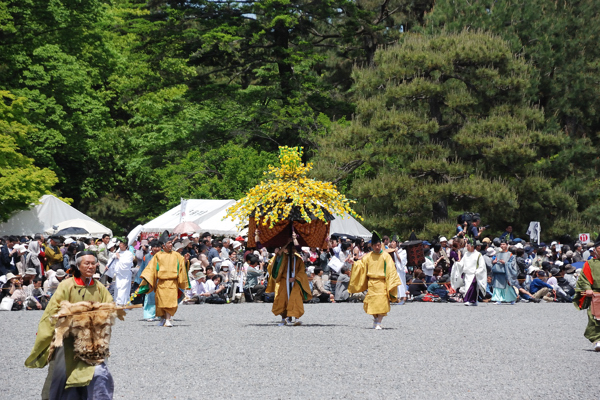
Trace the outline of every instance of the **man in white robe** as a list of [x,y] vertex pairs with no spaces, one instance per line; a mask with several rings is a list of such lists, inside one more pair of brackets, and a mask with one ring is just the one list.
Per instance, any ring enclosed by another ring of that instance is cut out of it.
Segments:
[[455,263],[452,269],[451,276],[451,281],[452,287],[456,290],[465,286],[464,303],[467,306],[478,306],[478,293],[486,294],[487,281],[487,271],[484,258],[476,249],[471,238],[467,244],[467,251],[461,260]]

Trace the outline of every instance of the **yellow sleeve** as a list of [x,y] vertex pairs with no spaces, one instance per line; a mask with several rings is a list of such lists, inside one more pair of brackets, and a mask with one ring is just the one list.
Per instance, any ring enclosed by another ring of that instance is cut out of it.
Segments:
[[360,293],[365,291],[368,287],[367,279],[366,268],[364,264],[364,256],[361,260],[354,262],[353,266],[351,270],[351,275],[350,282],[347,290],[351,293]]

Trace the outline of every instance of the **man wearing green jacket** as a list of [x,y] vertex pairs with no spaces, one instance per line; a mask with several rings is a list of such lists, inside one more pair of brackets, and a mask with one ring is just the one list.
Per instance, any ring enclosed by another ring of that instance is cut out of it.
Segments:
[[[575,291],[575,295],[573,299],[575,306],[581,310],[587,309],[588,317],[588,324],[584,336],[594,344],[594,350],[600,353],[600,321],[595,318],[590,307],[592,296],[600,294],[600,261],[597,257],[596,258],[586,261],[577,281]],[[600,254],[600,241],[594,245],[597,254]]]
[[104,303],[109,303],[114,300],[107,289],[92,278],[96,271],[97,259],[92,252],[83,252],[78,254],[76,261],[77,268],[74,272],[74,277],[63,280],[50,300],[40,321],[33,350],[25,362],[25,366],[31,368],[42,368],[49,364],[48,375],[42,391],[42,399],[79,399],[112,398],[114,389],[113,379],[104,362],[99,365],[91,365],[75,357],[74,350],[74,337],[65,337],[62,347],[58,347],[49,361],[50,346],[54,336],[56,322],[49,318],[59,311],[61,302],[65,300],[71,303],[75,303],[83,301],[92,301]]

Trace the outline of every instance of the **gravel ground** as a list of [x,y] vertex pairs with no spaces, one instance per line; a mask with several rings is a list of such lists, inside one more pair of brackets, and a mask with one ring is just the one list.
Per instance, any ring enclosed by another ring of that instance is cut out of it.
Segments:
[[[115,399],[143,399],[256,398],[279,399],[381,398],[392,396],[399,399],[435,398],[440,399],[597,399],[600,395],[598,372],[600,353],[593,352],[591,344],[582,336],[588,317],[569,304],[518,304],[514,306],[483,304],[478,307],[465,307],[461,304],[416,303],[393,307],[388,317],[384,318],[382,331],[371,330],[371,319],[362,311],[362,304],[326,304],[306,305],[303,327],[277,327],[278,318],[272,315],[270,304],[193,305],[180,307],[172,329],[160,327],[142,320],[142,309],[129,311],[125,322],[117,321],[113,331],[109,369],[115,379]],[[22,364],[32,348],[41,311],[1,313],[2,360],[3,370],[0,380],[4,399],[38,399],[48,369],[27,369]]]

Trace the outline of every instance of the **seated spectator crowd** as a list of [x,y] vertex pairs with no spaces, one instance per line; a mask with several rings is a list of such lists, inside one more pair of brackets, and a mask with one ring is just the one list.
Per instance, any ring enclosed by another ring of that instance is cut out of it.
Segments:
[[[480,301],[487,302],[493,297],[492,268],[504,240],[514,261],[517,278],[511,284],[517,294],[517,302],[571,302],[579,270],[573,264],[595,257],[592,246],[577,242],[568,244],[553,242],[548,246],[544,243],[531,243],[514,237],[511,227],[499,238],[482,237],[484,228],[469,229],[458,225],[456,236],[449,240],[442,236],[433,240],[402,242],[395,238],[383,237],[383,246],[393,256],[404,287],[401,305],[406,301],[461,302],[464,294],[461,290],[455,291],[449,284],[452,267],[465,253],[465,236],[473,237],[475,248],[484,259],[488,272],[488,283],[485,295],[479,294]],[[160,247],[151,248],[158,236],[139,237],[131,246],[105,234],[102,238],[48,237],[39,234],[32,237],[9,236],[1,238],[0,257],[0,300],[4,309],[21,310],[43,310],[61,281],[69,276],[78,252],[86,250],[94,252],[98,255],[97,273],[94,278],[114,293],[115,284],[111,270],[117,252],[130,250],[134,256],[131,271],[132,293],[141,283],[140,274]],[[208,231],[202,234],[191,232],[173,238],[173,250],[181,253],[185,258],[191,287],[182,298],[182,304],[221,304],[251,302],[273,302],[273,293],[266,293],[268,278],[268,263],[280,249],[246,248],[244,237],[213,239]],[[348,289],[353,264],[370,251],[370,244],[363,239],[346,236],[331,236],[327,249],[322,249],[296,246],[304,261],[313,297],[311,303],[362,302],[366,293],[349,294]],[[143,302],[143,295],[135,298],[134,303]],[[409,246],[411,256],[406,257]]]

